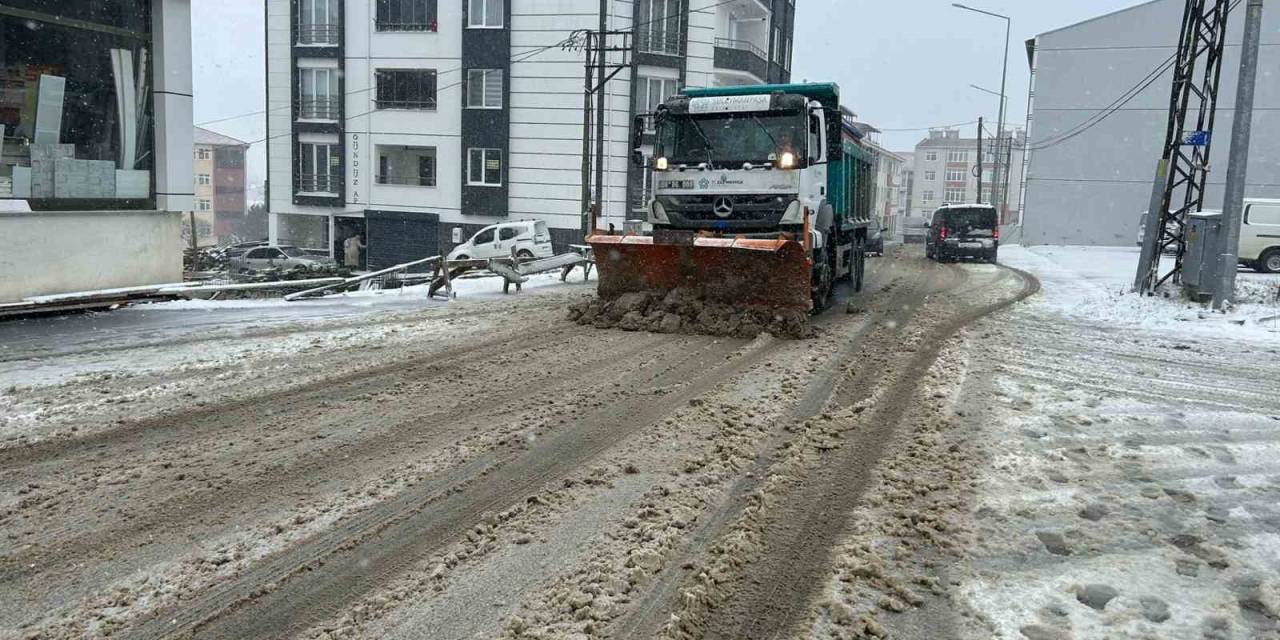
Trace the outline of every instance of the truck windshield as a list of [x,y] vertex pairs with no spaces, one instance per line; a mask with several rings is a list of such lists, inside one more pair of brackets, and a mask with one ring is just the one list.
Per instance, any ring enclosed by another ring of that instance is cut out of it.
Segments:
[[659,123],[655,151],[656,157],[666,157],[670,163],[695,165],[707,161],[714,167],[736,166],[748,162],[760,164],[773,160],[786,151],[794,153],[798,161],[804,157],[805,121],[798,113],[763,112],[698,115],[694,116],[685,114],[668,116]]

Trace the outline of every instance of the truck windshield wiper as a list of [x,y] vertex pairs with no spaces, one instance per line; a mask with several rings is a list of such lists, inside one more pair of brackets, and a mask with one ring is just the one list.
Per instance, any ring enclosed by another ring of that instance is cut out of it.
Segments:
[[695,130],[705,143],[704,149],[708,158],[708,166],[714,170],[714,157],[712,153],[714,149],[714,145],[710,140],[697,122],[697,121],[691,118],[689,121],[693,126]]
[[757,124],[761,131],[764,132],[771,142],[772,148],[776,149],[779,147],[778,142],[756,115],[752,114],[751,117],[752,121]]

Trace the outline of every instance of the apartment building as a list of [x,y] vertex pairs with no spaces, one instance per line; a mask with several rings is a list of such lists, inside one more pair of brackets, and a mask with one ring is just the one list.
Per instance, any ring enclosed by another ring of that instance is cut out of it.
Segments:
[[[509,220],[546,220],[557,246],[581,241],[584,53],[568,43],[575,30],[599,28],[600,0],[267,0],[269,235],[274,240],[330,249],[339,258],[344,239],[363,234],[370,268],[445,252],[486,224]],[[610,0],[606,20],[610,29],[630,32],[630,51],[608,58],[623,67],[610,81],[605,102],[605,168],[602,186],[602,224],[623,224],[648,186],[648,175],[629,163],[632,119],[683,87],[789,80],[794,0]]]
[[914,218],[919,216],[918,212],[911,207],[911,191],[914,180],[914,152],[894,152],[903,160],[898,168],[898,175],[896,179],[896,192],[895,196],[898,209],[900,215],[899,226],[897,230],[900,234],[902,229]]
[[[912,211],[926,217],[942,204],[978,203],[978,138],[964,138],[958,129],[935,129],[915,147],[913,158],[914,169],[910,205]],[[998,153],[992,140],[984,140],[981,202],[990,203],[992,198],[994,169],[998,157],[1008,157],[1012,170],[1008,176],[1009,194],[1006,205],[1002,209],[1002,225],[1016,222],[1018,214],[1018,194],[1021,183],[1025,134],[1019,130],[1006,133],[1002,147],[1005,153]],[[1002,172],[1001,189],[1004,183]],[[1000,158],[1002,166],[1006,160]]]
[[201,246],[230,242],[241,224],[246,210],[246,153],[249,143],[196,126],[194,133],[193,163],[194,167],[194,206],[197,240]]

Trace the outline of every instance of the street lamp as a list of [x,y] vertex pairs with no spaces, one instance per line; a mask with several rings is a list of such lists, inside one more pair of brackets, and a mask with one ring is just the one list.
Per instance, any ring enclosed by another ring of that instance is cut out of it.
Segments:
[[[999,144],[1004,132],[1004,124],[1006,109],[1006,91],[1008,56],[1011,33],[1011,19],[1007,16],[972,7],[959,3],[952,3],[953,7],[1005,20],[1006,24],[1006,39],[1002,69],[1002,75],[1001,88],[999,93],[1000,101],[1000,108],[998,116],[997,134],[996,138],[997,144],[997,154],[999,150]],[[1008,195],[1001,192],[1001,197],[997,203],[1003,213],[1004,198]],[[998,176],[993,176],[993,188],[998,183]]]

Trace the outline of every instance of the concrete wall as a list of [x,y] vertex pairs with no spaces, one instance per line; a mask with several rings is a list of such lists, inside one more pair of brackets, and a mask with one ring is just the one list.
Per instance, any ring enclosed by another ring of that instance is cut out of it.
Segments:
[[[1148,205],[1155,167],[1164,139],[1171,79],[1169,71],[1113,115],[1082,134],[1051,147],[1035,150],[1036,146],[1053,140],[1093,117],[1174,53],[1184,4],[1177,0],[1160,0],[1039,36],[1037,40],[1030,139],[1032,149],[1027,177],[1023,241],[1029,244],[1092,245],[1135,245],[1139,217]],[[1267,3],[1264,19],[1246,195],[1252,197],[1280,197],[1280,78],[1280,8]],[[1218,209],[1222,205],[1243,22],[1243,5],[1230,17],[1208,181],[1206,208]]]
[[0,252],[0,303],[19,301],[25,297],[91,290],[179,282],[182,278],[182,214],[150,211],[96,211],[88,212],[0,212],[0,238],[4,238],[4,250]]

